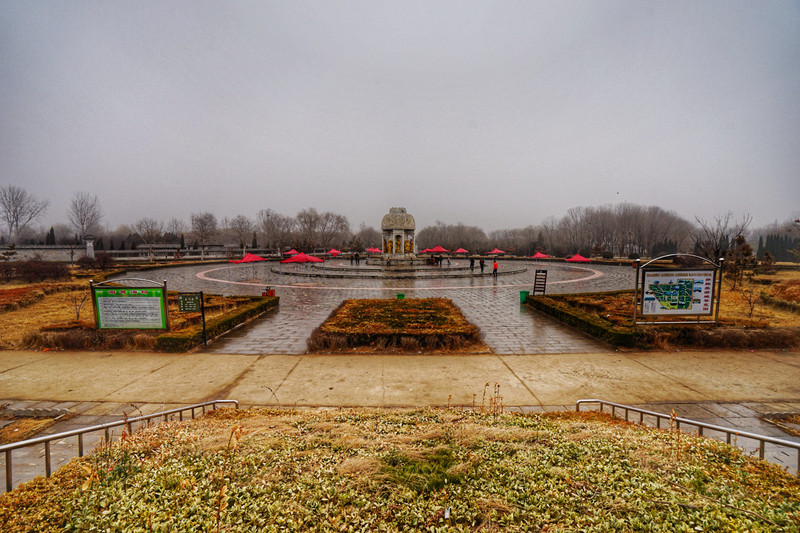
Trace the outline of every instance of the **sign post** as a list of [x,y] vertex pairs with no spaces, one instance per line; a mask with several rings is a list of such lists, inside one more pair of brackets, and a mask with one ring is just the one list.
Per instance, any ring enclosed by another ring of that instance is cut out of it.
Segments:
[[[113,283],[132,281],[138,282],[136,286],[118,286],[107,285],[108,282],[95,283],[90,279],[90,285],[96,325],[97,329],[169,329],[166,280],[160,284],[151,280],[131,278],[115,279]],[[157,286],[142,286],[143,281]]]
[[203,291],[190,293],[179,293],[178,298],[179,312],[200,312],[201,316],[203,332],[203,344],[207,345],[205,312],[204,309],[204,302]]
[[[721,264],[716,264],[706,258],[687,254],[669,254],[652,260],[640,266],[638,259],[635,264],[636,274],[634,312],[633,317],[636,324],[716,323],[718,317],[722,275]],[[655,261],[680,255],[695,257],[711,264],[714,268],[680,268],[648,267]],[[672,317],[677,321],[656,320],[659,317]],[[687,319],[694,316],[694,320]]]

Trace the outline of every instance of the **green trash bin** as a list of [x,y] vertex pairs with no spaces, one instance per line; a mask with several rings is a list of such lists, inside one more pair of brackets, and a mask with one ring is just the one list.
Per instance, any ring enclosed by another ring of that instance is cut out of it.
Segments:
[[520,291],[520,303],[525,303],[528,296],[529,296],[530,292],[531,291]]
[[405,296],[404,293],[397,293],[397,299],[400,300],[404,299]]

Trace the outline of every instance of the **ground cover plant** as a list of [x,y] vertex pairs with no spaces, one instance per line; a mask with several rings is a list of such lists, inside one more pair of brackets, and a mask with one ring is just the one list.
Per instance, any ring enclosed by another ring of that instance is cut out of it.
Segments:
[[479,329],[468,321],[451,300],[442,298],[421,299],[356,299],[344,301],[312,334],[308,341],[309,351],[346,351],[360,348],[414,352],[419,350],[454,349],[475,348],[479,350],[486,349],[480,339]]
[[634,425],[597,413],[547,413],[523,416],[492,412],[445,410],[389,411],[382,410],[242,411],[223,409],[194,421],[163,424],[129,436],[82,459],[75,459],[49,479],[39,478],[0,497],[0,530],[11,532],[44,531],[640,531],[800,531],[800,480],[775,466],[752,458],[725,444],[667,429],[658,430]]

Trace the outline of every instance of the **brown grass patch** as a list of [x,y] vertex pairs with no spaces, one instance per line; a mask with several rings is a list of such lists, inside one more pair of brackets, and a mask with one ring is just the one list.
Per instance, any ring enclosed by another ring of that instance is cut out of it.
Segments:
[[13,421],[9,424],[0,429],[0,444],[7,444],[24,440],[31,438],[41,431],[54,424],[56,420],[52,418],[22,418]]

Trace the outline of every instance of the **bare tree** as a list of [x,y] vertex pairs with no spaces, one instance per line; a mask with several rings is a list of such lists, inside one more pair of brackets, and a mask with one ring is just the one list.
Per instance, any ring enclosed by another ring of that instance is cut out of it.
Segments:
[[697,250],[712,261],[718,261],[729,248],[736,237],[744,236],[753,218],[749,214],[743,215],[740,221],[735,221],[732,213],[728,212],[714,218],[713,223],[696,217],[698,225],[692,232],[691,236]]
[[217,220],[214,214],[209,212],[203,212],[201,213],[193,213],[191,216],[191,226],[196,238],[201,246],[201,260],[204,260],[204,253],[202,245],[206,243],[208,239],[212,238],[217,232]]
[[[789,230],[795,232],[800,235],[800,219],[795,219],[789,226]],[[788,251],[795,257],[798,262],[800,262],[800,244],[798,244],[797,248],[793,250]]]
[[169,221],[166,227],[166,231],[175,235],[179,236],[187,232],[187,227],[186,223],[182,220],[173,217]]
[[258,226],[264,238],[264,245],[269,248],[275,248],[279,250],[284,246],[290,242],[292,234],[296,227],[296,222],[294,218],[278,213],[270,209],[260,210],[257,216]]
[[163,233],[163,222],[150,218],[147,217],[140,219],[134,224],[133,229],[140,237],[143,243],[151,245],[157,243],[161,240]]
[[5,187],[0,188],[0,212],[8,230],[8,234],[9,238],[12,242],[16,242],[20,229],[25,227],[29,223],[39,218],[47,207],[49,203],[44,200],[40,200],[20,187],[10,185]]
[[69,221],[80,237],[82,237],[97,230],[103,215],[101,205],[96,195],[91,195],[87,192],[79,191],[73,196],[68,213]]
[[161,240],[163,233],[163,222],[150,218],[146,217],[137,221],[133,226],[134,230],[142,241],[148,248],[148,257],[151,262],[153,259],[153,245]]
[[359,226],[359,231],[354,235],[358,243],[359,243],[358,248],[364,248],[372,246],[380,247],[381,245],[382,234],[372,226],[368,226],[363,221]]
[[228,222],[228,227],[231,231],[237,240],[238,245],[243,248],[254,228],[254,224],[249,218],[244,215],[238,215]]

